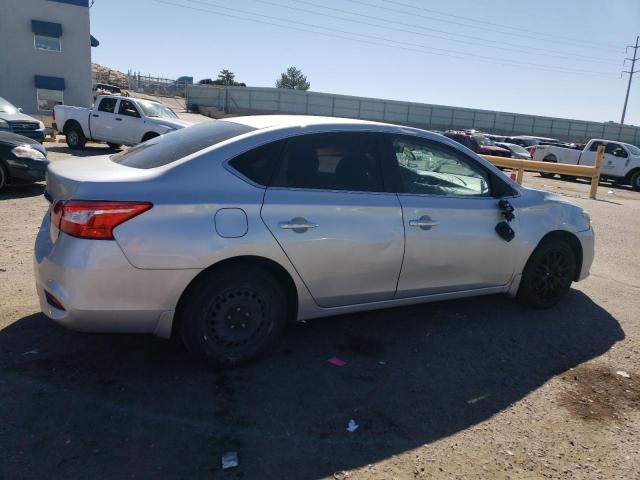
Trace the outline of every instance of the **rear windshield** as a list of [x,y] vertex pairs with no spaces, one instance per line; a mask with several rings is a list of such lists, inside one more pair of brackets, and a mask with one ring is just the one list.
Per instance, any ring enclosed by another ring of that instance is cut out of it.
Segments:
[[256,130],[257,129],[242,124],[220,120],[210,121],[185,128],[176,131],[147,141],[122,152],[112,156],[111,160],[116,163],[134,168],[147,169],[163,166],[173,162],[208,147],[240,135]]

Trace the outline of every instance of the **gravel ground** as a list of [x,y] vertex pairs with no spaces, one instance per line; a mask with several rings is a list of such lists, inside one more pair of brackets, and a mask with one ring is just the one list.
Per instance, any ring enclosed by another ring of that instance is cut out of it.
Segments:
[[[566,194],[591,212],[597,236],[597,253],[591,276],[573,288],[563,305],[548,311],[526,311],[502,295],[320,319],[291,328],[276,348],[257,363],[240,369],[211,371],[190,360],[178,344],[144,336],[78,334],[56,326],[39,313],[32,274],[31,246],[47,205],[40,186],[11,189],[0,195],[0,479],[80,478],[377,479],[405,478],[536,479],[632,479],[640,473],[640,331],[638,320],[640,277],[640,195],[625,188],[599,187],[599,201],[587,200],[588,184],[548,180],[527,173],[524,184]],[[240,468],[222,472],[219,457],[227,451],[238,451]],[[53,162],[71,155],[64,145],[49,145]],[[325,361],[334,355],[346,360],[348,365],[338,369]],[[82,153],[88,157],[107,152],[105,147],[93,145]],[[360,427],[352,434],[345,429],[352,417]]]

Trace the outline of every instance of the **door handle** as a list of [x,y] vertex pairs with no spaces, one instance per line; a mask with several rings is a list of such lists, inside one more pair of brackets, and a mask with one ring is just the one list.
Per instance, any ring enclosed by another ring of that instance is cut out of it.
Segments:
[[98,117],[100,116],[97,114],[92,114],[92,116],[97,118]]
[[425,215],[418,219],[410,220],[408,224],[412,227],[417,227],[423,230],[430,230],[431,228],[440,224],[439,222],[432,220],[429,216]]
[[279,222],[279,227],[283,229],[288,229],[292,230],[296,233],[302,233],[306,232],[309,228],[316,228],[319,226],[317,223],[309,222],[303,217],[296,217],[288,221]]
[[118,121],[122,121],[122,119],[121,118],[117,118],[114,120]]

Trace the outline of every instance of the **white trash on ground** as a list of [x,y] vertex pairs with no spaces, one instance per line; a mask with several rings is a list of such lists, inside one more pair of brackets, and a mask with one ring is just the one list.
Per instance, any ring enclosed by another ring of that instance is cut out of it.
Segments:
[[350,419],[346,430],[352,433],[356,431],[359,427],[359,426],[355,421],[354,419]]
[[228,469],[238,467],[239,463],[238,460],[238,456],[237,452],[226,452],[222,457],[221,461],[222,465],[222,469]]

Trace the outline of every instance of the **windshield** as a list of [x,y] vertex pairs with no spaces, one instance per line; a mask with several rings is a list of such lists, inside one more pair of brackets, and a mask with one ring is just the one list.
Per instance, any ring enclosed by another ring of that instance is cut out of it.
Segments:
[[496,142],[489,138],[484,136],[477,136],[476,138],[478,139],[481,145],[486,146],[495,146],[496,144]]
[[227,121],[219,120],[199,124],[148,140],[120,153],[111,156],[111,160],[116,163],[135,168],[147,169],[166,165],[213,145],[256,129],[242,124]]
[[5,113],[13,114],[18,112],[16,111],[18,111],[16,107],[6,100],[4,98],[0,97],[0,112]]
[[173,118],[178,118],[176,114],[170,108],[163,104],[156,102],[144,100],[137,100],[138,104],[144,113],[148,117]]
[[626,144],[627,148],[633,156],[640,156],[640,148],[637,147],[632,145]]

